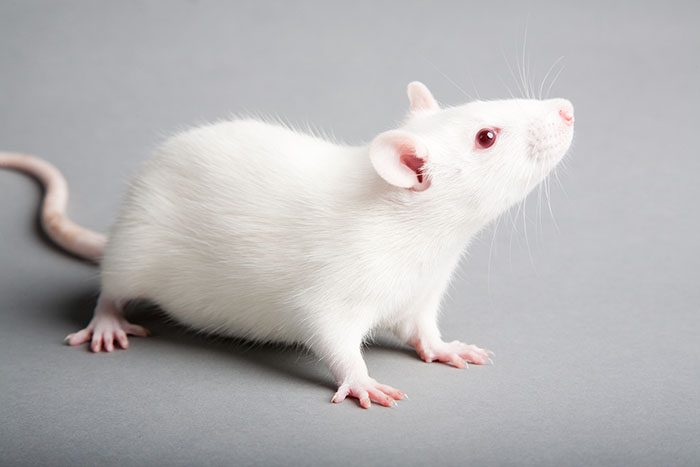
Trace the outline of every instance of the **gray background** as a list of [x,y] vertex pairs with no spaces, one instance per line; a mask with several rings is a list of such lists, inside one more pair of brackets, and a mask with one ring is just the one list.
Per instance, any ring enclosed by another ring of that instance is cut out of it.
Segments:
[[197,465],[394,465],[698,465],[700,461],[700,332],[698,274],[698,214],[700,156],[697,143],[700,71],[699,3],[637,2],[576,6],[555,2],[378,2],[312,3],[1,1],[0,6],[0,148],[38,154],[57,164],[71,183],[70,215],[79,223],[105,232],[116,213],[129,177],[163,137],[185,127],[238,113],[276,114],[299,126],[308,123],[357,144],[396,124],[406,110],[405,85],[415,78],[426,82],[443,103],[458,104],[468,99],[453,82],[470,94],[493,99],[519,92],[507,64],[515,70],[526,38],[526,61],[536,89],[552,63],[563,54],[566,67],[550,94],[570,98],[576,106],[576,136],[558,183],[551,182],[552,217],[546,199],[534,192],[520,212],[515,209],[478,236],[446,303],[441,326],[447,338],[461,338],[497,352],[496,365],[463,370],[419,361],[413,352],[390,344],[370,347],[365,354],[372,376],[407,392],[412,397],[395,408],[360,409],[353,400],[333,406],[331,376],[305,352],[196,336],[142,309],[133,318],[156,332],[151,339],[132,339],[132,348],[107,355],[62,345],[62,337],[87,323],[99,288],[96,268],[65,255],[46,241],[37,226],[38,184],[14,172],[0,171],[0,462],[9,465]]

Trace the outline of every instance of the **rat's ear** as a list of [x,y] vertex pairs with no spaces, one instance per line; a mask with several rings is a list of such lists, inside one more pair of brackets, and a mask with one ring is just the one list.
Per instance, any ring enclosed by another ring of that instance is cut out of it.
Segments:
[[415,81],[408,84],[407,88],[407,92],[410,104],[410,110],[414,112],[417,111],[434,111],[439,110],[439,105],[428,88],[423,83]]
[[423,173],[424,165],[428,158],[428,152],[423,143],[410,133],[402,130],[391,130],[378,135],[372,142],[369,149],[370,160],[377,173],[390,184],[400,187],[420,191],[427,189],[430,185],[427,175]]

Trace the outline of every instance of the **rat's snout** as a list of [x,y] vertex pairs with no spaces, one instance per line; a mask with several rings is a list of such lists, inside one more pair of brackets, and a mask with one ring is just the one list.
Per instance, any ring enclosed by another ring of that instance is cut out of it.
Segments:
[[530,156],[537,160],[544,161],[549,161],[556,164],[567,151],[572,141],[574,126],[574,109],[572,104],[568,99],[557,98],[541,102],[540,118],[534,120],[530,130],[529,138]]
[[574,110],[573,106],[571,102],[565,99],[554,99],[555,103],[557,107],[560,117],[564,120],[567,125],[573,125],[574,121]]

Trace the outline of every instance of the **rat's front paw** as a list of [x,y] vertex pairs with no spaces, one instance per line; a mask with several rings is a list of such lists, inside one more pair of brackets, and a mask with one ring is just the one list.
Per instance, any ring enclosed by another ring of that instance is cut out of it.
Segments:
[[132,335],[144,337],[150,335],[150,331],[139,325],[133,324],[127,321],[124,317],[107,313],[103,313],[95,316],[87,327],[75,333],[70,334],[65,338],[65,342],[69,345],[74,346],[90,341],[90,347],[93,352],[99,352],[103,349],[108,352],[114,351],[115,343],[118,343],[121,348],[126,349],[129,344],[127,335]]
[[406,397],[405,393],[390,386],[379,383],[371,378],[367,377],[359,380],[349,381],[343,382],[339,387],[332,400],[333,403],[340,403],[348,396],[357,398],[361,406],[366,409],[371,406],[371,401],[374,401],[384,406],[388,407],[396,404],[396,400],[400,400]]
[[429,362],[437,361],[451,364],[458,368],[464,368],[468,366],[467,362],[482,365],[492,361],[488,356],[494,352],[480,348],[476,346],[463,343],[459,341],[454,341],[447,343],[442,341],[430,344],[418,338],[414,344],[416,350],[419,355],[424,361]]

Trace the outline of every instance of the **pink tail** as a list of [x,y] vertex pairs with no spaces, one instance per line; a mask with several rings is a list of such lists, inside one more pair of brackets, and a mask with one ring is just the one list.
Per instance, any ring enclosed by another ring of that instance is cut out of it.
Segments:
[[15,169],[33,175],[45,186],[45,194],[41,214],[41,219],[44,230],[53,241],[66,250],[80,257],[97,262],[101,258],[107,238],[103,235],[79,226],[68,219],[65,213],[68,200],[68,189],[66,181],[60,172],[48,162],[36,157],[14,153],[0,152],[0,167]]

